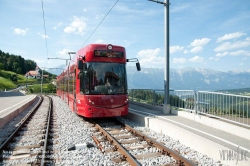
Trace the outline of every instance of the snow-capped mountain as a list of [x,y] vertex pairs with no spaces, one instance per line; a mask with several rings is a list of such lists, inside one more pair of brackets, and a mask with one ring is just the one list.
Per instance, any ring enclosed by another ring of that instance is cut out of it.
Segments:
[[[174,69],[170,69],[170,89],[179,90],[216,90],[231,89],[246,88],[250,87],[250,71],[235,71],[223,72],[210,69],[198,68],[185,68],[180,70]],[[128,84],[130,89],[136,88],[145,89],[163,89],[164,85],[164,69],[147,68],[143,68],[140,72],[136,71],[135,67],[127,66]]]
[[[171,68],[169,73],[170,75],[170,89],[179,90],[213,90],[211,91],[228,89],[249,88],[250,86],[250,70],[248,71],[232,70],[234,71],[223,72],[210,69],[198,68],[186,68],[177,70]],[[164,69],[154,68],[142,68],[141,71],[137,71],[135,66],[126,66],[127,70],[128,88],[131,89],[164,89]],[[62,69],[52,69],[47,71],[49,72],[58,75],[62,72]],[[59,66],[56,68],[65,68],[65,64],[64,66]]]

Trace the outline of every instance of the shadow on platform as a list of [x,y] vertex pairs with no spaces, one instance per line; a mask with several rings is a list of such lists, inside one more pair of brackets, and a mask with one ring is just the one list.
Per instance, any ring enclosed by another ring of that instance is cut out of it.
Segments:
[[5,97],[18,96],[24,96],[26,95],[20,92],[0,92],[0,97]]

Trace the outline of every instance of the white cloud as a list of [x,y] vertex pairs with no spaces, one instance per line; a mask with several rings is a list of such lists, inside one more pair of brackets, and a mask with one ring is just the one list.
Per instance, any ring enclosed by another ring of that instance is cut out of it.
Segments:
[[217,42],[221,42],[225,40],[228,40],[238,38],[244,35],[246,35],[246,33],[240,32],[234,32],[236,33],[226,34],[223,36],[218,38],[217,41]]
[[104,40],[100,39],[95,42],[97,43],[104,43]]
[[41,34],[42,38],[45,38],[43,39],[48,38],[50,37],[47,35]]
[[190,4],[183,4],[175,6],[171,9],[170,8],[170,12],[173,13],[180,12],[189,8],[190,8]]
[[190,45],[194,47],[205,46],[208,42],[209,44],[210,39],[206,38],[201,38],[203,39],[195,39]]
[[189,60],[189,61],[194,62],[203,62],[204,58],[203,58],[199,56],[196,56],[190,59]]
[[15,34],[21,35],[25,35],[28,30],[28,29],[23,30],[18,28],[15,28],[14,31]]
[[170,49],[170,53],[173,53],[181,51],[185,48],[184,47],[176,46],[171,46]]
[[222,53],[217,53],[216,56],[218,57],[222,57],[228,55],[229,52],[224,52]]
[[45,60],[39,59],[35,59],[33,60],[37,63],[45,63]]
[[102,15],[97,15],[96,14],[95,19],[99,19],[104,18],[104,14],[100,14]]
[[182,53],[186,54],[189,53],[189,52],[190,51],[186,50]]
[[159,54],[160,50],[160,48],[155,48],[157,49],[152,49],[142,50],[138,52],[138,57],[142,57],[149,58],[151,56],[157,56]]
[[204,47],[199,46],[192,48],[190,51],[190,52],[195,53],[201,52],[203,49],[203,48]]
[[225,42],[220,45],[213,50],[216,52],[220,52],[228,50],[235,49],[239,48],[246,47],[250,46],[250,39],[249,37],[247,38],[243,41],[238,41],[231,43],[233,42]]
[[160,68],[164,66],[165,62],[165,57],[161,56],[159,56],[160,50],[161,52],[160,48],[155,48],[157,49],[150,49],[142,50],[137,53],[137,57],[139,60],[142,67],[144,66],[147,67],[153,67]]
[[148,15],[156,12],[152,10],[138,10],[122,4],[121,2],[119,5],[115,5],[117,6],[113,9],[116,11],[120,13],[127,13],[137,15]]
[[62,26],[62,22],[59,23],[55,26],[52,28],[56,30],[58,27]]
[[244,55],[249,55],[250,53],[249,51],[241,50],[237,50],[239,51],[230,52],[229,55],[235,56]]
[[186,61],[186,59],[182,57],[180,58],[173,58],[173,63],[185,63]]
[[64,49],[62,50],[57,52],[57,54],[64,56],[69,54],[68,53],[68,52],[72,52],[68,49]]
[[220,58],[211,57],[208,59],[218,61],[219,59]]
[[84,30],[85,32],[87,25],[85,22],[85,18],[81,17],[77,17],[75,16],[74,15],[73,20],[69,26],[64,29],[64,32],[69,33],[73,33],[82,35],[85,34]]
[[48,38],[49,38],[49,36],[44,34],[38,33],[38,35],[40,35],[43,39]]

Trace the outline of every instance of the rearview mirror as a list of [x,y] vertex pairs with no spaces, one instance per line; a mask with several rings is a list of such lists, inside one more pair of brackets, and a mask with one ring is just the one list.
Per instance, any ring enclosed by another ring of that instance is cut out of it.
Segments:
[[82,71],[85,71],[87,68],[87,64],[82,62],[81,60],[78,60],[78,69]]
[[138,62],[137,61],[136,66],[138,71],[141,71],[140,63]]
[[78,69],[82,70],[83,68],[83,64],[82,60],[78,60]]

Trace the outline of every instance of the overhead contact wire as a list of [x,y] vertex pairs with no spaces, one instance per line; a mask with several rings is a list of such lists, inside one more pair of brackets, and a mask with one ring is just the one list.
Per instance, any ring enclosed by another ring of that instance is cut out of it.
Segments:
[[[42,4],[43,18],[44,26],[44,30],[45,36],[44,36],[46,44],[47,60],[47,62],[48,64],[48,46],[47,37],[46,30],[45,17],[43,4],[43,0],[41,0]],[[47,64],[46,65],[47,68]]]
[[90,38],[101,24],[108,15],[112,10],[118,2],[120,0],[117,0],[111,8],[104,17],[94,30],[87,39],[82,46],[83,47]]

